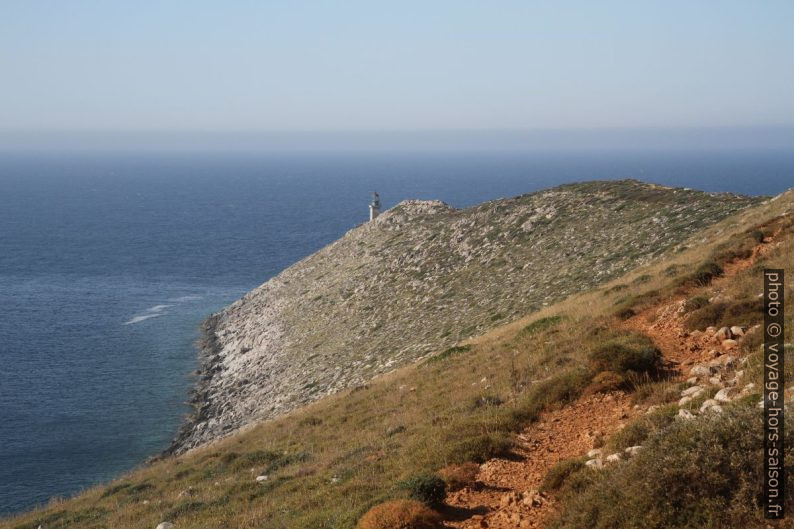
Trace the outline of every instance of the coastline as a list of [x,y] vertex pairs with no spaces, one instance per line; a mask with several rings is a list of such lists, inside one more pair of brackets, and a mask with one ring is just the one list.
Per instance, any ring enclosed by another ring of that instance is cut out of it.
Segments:
[[[717,195],[626,180],[572,184],[457,210],[436,201],[405,201],[291,266],[204,321],[197,347],[197,378],[188,400],[192,410],[161,457],[176,455],[231,434],[252,423],[273,418],[448,347],[519,315],[610,279],[682,242],[689,234],[759,200],[728,194]],[[634,232],[622,235],[611,229],[615,207],[634,225]],[[586,212],[592,222],[585,235],[577,219]],[[416,311],[435,315],[431,320],[416,321]],[[570,254],[561,255],[553,248],[568,245]],[[489,236],[494,232],[505,234],[497,238]],[[527,268],[538,272],[528,277]]]
[[199,445],[187,444],[198,424],[208,419],[210,407],[207,398],[209,388],[213,373],[220,368],[221,359],[220,355],[221,347],[215,333],[220,313],[213,313],[204,320],[200,325],[202,336],[196,343],[196,349],[199,365],[196,371],[196,380],[188,395],[188,403],[191,408],[190,414],[185,417],[168,448],[150,459],[154,460],[181,453]]

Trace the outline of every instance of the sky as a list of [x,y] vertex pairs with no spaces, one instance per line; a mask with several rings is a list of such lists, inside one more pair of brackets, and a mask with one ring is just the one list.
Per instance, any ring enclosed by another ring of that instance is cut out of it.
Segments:
[[530,1],[335,1],[75,0],[1,0],[0,5],[0,133],[5,140],[62,134],[148,134],[343,133],[421,131],[487,131],[704,128],[792,130],[794,121],[794,2],[784,1]]

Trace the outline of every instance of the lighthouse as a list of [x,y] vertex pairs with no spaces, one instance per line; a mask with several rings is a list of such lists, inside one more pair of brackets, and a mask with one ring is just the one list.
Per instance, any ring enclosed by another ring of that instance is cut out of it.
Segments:
[[381,208],[379,195],[377,192],[373,192],[373,196],[372,201],[369,206],[370,221],[374,220],[380,213],[380,206]]

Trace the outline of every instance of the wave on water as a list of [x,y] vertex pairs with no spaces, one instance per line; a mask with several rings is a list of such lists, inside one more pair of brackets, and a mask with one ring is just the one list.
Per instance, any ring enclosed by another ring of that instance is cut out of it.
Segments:
[[159,304],[149,308],[134,316],[129,320],[123,323],[123,325],[132,325],[153,318],[159,317],[168,314],[165,309],[172,307],[176,303],[182,303],[199,300],[204,297],[200,295],[185,295],[168,299],[171,304]]
[[129,325],[139,323],[146,320],[153,318],[162,316],[166,314],[163,310],[172,306],[168,304],[161,304],[148,308],[143,313],[136,315],[132,318],[124,323],[124,325]]
[[185,295],[183,296],[177,297],[169,299],[168,301],[178,303],[199,300],[203,298],[203,296],[197,295]]
[[163,315],[163,313],[154,313],[141,315],[136,316],[125,322],[124,321],[124,325],[129,325],[138,323],[152,318],[159,317]]

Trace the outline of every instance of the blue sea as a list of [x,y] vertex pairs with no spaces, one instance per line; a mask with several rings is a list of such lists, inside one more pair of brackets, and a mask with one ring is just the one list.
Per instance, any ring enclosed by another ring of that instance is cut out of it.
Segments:
[[669,185],[752,194],[775,194],[794,184],[794,153],[777,151],[709,152],[422,152],[366,152],[258,154],[147,153],[101,154],[0,154],[0,514],[18,511],[112,479],[167,447],[187,410],[185,403],[197,364],[194,345],[201,319],[366,220],[371,191],[379,191],[386,207],[408,198],[441,199],[458,208],[568,182],[595,179],[635,178]]

